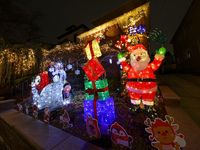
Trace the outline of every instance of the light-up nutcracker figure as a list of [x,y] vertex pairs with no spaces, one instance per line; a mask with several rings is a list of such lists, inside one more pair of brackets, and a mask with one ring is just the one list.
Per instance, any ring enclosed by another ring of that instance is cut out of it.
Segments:
[[129,112],[131,113],[135,112],[139,109],[139,105],[142,98],[142,101],[145,106],[146,111],[148,112],[152,112],[153,111],[153,107],[154,102],[153,102],[157,89],[156,79],[154,73],[160,66],[166,52],[166,48],[162,47],[157,51],[156,49],[156,54],[154,59],[152,63],[149,64],[150,60],[149,56],[145,47],[141,44],[139,44],[132,46],[129,45],[128,39],[125,35],[124,38],[124,42],[126,42],[126,47],[131,53],[130,57],[131,59],[131,65],[130,65],[126,62],[126,58],[120,53],[118,53],[118,58],[125,72],[128,73],[126,87],[129,93],[131,99],[132,107],[131,107]]

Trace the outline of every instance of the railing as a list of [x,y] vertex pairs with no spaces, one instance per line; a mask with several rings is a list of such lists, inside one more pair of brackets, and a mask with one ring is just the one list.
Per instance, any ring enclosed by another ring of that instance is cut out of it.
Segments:
[[19,82],[19,83],[12,85],[11,85],[5,89],[3,94],[5,94],[1,96],[3,96],[7,98],[5,99],[9,99],[14,97],[19,99],[19,98],[22,100],[19,100],[23,102],[24,98],[28,96],[30,94],[31,86],[30,88],[31,83],[31,79],[27,79],[27,80]]

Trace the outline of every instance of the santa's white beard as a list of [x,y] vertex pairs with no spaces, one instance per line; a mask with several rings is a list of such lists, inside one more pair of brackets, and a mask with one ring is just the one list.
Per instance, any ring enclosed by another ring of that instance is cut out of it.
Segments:
[[134,69],[138,71],[142,71],[142,70],[146,69],[150,61],[150,59],[148,59],[144,61],[131,61],[131,65]]

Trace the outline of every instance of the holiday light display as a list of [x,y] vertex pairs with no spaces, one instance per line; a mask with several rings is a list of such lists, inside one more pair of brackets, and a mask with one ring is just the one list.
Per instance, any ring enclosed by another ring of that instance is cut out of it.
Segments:
[[143,25],[139,25],[141,26],[138,26],[136,31],[137,31],[138,34],[144,34],[142,33],[146,32],[146,27]]
[[[99,100],[95,101],[96,105],[94,106],[94,102],[93,100],[84,100],[84,115],[85,113],[84,118],[86,122],[87,117],[87,113],[88,115],[92,115],[93,118],[97,119],[99,124],[104,125],[108,125],[112,124],[113,120],[114,122],[115,117],[114,100],[112,97],[107,98],[105,101],[101,101]],[[95,111],[98,111],[96,112],[97,114],[97,118],[95,118]],[[95,107],[97,108],[95,109],[94,107]]]
[[[86,100],[93,100],[95,95],[95,92],[99,93],[98,94],[98,100],[106,100],[106,99],[111,96],[109,96],[108,83],[106,79],[102,80],[99,80],[95,81],[95,83],[91,81],[88,81],[84,83],[85,86]],[[95,87],[96,89],[96,90],[94,89]],[[93,85],[94,84],[96,85]]]
[[38,90],[42,90],[45,86],[49,84],[49,81],[48,72],[44,71],[46,72],[40,73],[37,77],[36,75],[35,83],[36,87]]
[[20,48],[20,49],[15,46],[7,45],[2,46],[5,47],[10,47],[3,50],[1,46],[0,59],[0,80],[1,86],[3,86],[12,82],[13,78],[15,78],[18,76],[22,76],[20,75],[26,76],[31,74],[36,73],[36,65],[37,59],[35,56],[35,50],[26,48]]
[[99,57],[102,55],[100,49],[99,45],[98,42],[99,44],[99,39],[97,38],[91,41],[87,44],[85,46],[85,48],[84,46],[87,56],[87,57],[89,60],[94,57],[94,56]]
[[[84,84],[85,84],[86,101],[85,99],[84,102],[84,107],[85,121],[88,119],[87,115],[91,115],[99,124],[106,125],[111,124],[114,119],[115,119],[114,102],[113,98],[111,97],[109,97],[108,84],[106,79],[104,80],[97,80],[105,71],[103,67],[96,57],[95,58],[94,54],[91,54],[92,59],[91,57],[90,59],[83,68],[87,76],[91,81],[86,80]],[[93,50],[89,49],[91,50],[90,53],[93,53]],[[92,47],[91,42],[90,45]]]
[[[55,71],[51,70],[51,74],[53,77],[53,83],[51,83],[45,86],[37,86],[35,82],[32,82],[32,86],[33,100],[34,104],[37,105],[37,106],[39,110],[45,107],[50,107],[60,105],[64,104],[63,103],[63,99],[66,95],[65,94],[65,90],[63,93],[63,86],[68,94],[69,94],[69,89],[64,86],[66,82],[66,74],[64,70],[63,71],[63,67],[62,63],[58,62],[56,63],[54,63],[54,70]],[[40,89],[42,89],[39,87],[44,87],[39,95],[38,91]],[[48,76],[48,74],[44,74],[47,75],[44,77]],[[39,77],[35,79],[40,79]],[[38,85],[42,85],[44,84],[40,84]],[[40,82],[41,83],[42,79]],[[70,89],[71,91],[71,86]]]
[[80,70],[76,69],[78,70],[75,70],[75,74],[78,75],[80,74]]
[[64,87],[63,90],[63,97],[64,97],[63,101],[63,105],[69,104],[70,103],[71,89],[71,85],[70,87],[69,83],[65,83],[63,87]]
[[84,43],[93,39],[94,39],[95,36],[100,33],[105,34],[110,30],[113,32],[118,32],[119,29],[117,28],[112,27],[114,26],[119,26],[119,28],[123,31],[125,30],[124,27],[129,25],[129,20],[127,19],[131,16],[132,16],[134,21],[132,25],[134,25],[141,21],[141,23],[145,23],[146,27],[147,25],[147,29],[148,31],[150,20],[149,13],[150,3],[147,3],[139,7],[135,8],[135,9],[125,13],[124,14],[109,21],[104,23],[103,24],[92,29],[79,35],[78,38]]
[[150,33],[149,37],[153,39],[152,40],[156,41],[158,44],[162,44],[166,43],[167,39],[167,35],[162,33],[163,32],[157,29],[159,28],[156,28]]
[[133,33],[135,37],[136,33],[136,29],[137,29],[136,25],[131,26],[129,28],[129,33],[131,37],[132,35]]
[[38,109],[41,109],[45,107],[46,106],[50,107],[58,105],[62,105],[63,103],[63,97],[62,93],[63,89],[63,84],[60,82],[59,81],[55,82],[57,78],[58,80],[59,78],[57,74],[56,77],[55,75],[53,79],[54,81],[54,82],[49,84],[45,87],[44,88],[41,92],[41,93],[37,99],[37,100],[33,102],[36,103],[38,107]]
[[130,58],[131,56],[131,65],[130,65],[126,62],[126,58],[120,53],[118,55],[119,60],[125,72],[128,73],[126,87],[129,93],[133,106],[131,109],[133,112],[138,110],[139,109],[139,105],[141,101],[141,97],[143,103],[146,107],[147,112],[151,112],[153,111],[152,107],[154,103],[153,102],[154,97],[156,93],[157,89],[156,79],[154,73],[160,66],[162,61],[164,58],[164,54],[166,53],[166,49],[163,47],[156,51],[158,54],[155,55],[155,58],[153,62],[149,64],[150,60],[150,59],[145,47],[143,45],[139,44],[132,46],[130,44],[127,37],[123,35],[123,39],[126,43],[126,47],[131,53]]
[[97,80],[104,72],[105,74],[105,71],[103,67],[100,63],[97,58],[93,57],[95,58],[90,59],[83,68],[83,69],[90,80],[93,81]]
[[58,69],[59,78],[60,82],[64,85],[66,82],[66,77],[67,79],[66,72],[64,70],[63,64],[61,62],[57,62],[55,65],[55,70],[57,71]]

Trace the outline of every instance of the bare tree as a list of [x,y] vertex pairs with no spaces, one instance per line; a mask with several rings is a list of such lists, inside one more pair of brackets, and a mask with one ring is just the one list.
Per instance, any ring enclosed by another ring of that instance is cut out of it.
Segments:
[[23,2],[23,0],[0,0],[0,36],[2,39],[3,37],[5,41],[11,43],[11,44],[20,43],[33,42],[37,42],[41,36],[39,34],[40,29],[36,23],[36,21],[37,21],[42,18],[43,15],[39,12],[30,12],[32,13],[25,12],[23,8],[18,5],[21,2]]

